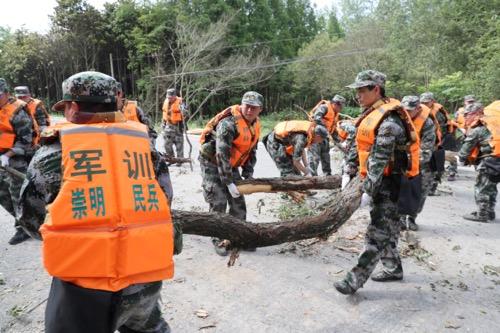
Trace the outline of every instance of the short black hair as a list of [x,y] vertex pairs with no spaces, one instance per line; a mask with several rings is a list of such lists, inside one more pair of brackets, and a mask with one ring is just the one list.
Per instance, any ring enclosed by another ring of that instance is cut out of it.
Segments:
[[[386,97],[385,92],[385,88],[381,86],[379,86],[380,90],[380,94],[382,98],[385,98]],[[369,85],[368,88],[369,90],[373,90],[375,87],[375,85]]]

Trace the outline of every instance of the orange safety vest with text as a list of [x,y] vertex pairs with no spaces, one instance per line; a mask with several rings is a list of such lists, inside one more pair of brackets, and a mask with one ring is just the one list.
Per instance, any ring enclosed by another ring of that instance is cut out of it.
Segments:
[[130,121],[134,121],[139,122],[139,119],[137,113],[137,101],[129,100],[125,100],[122,110],[124,114],[126,119]]
[[[50,116],[43,104],[41,100],[36,99],[32,98],[27,104],[27,110],[28,110],[32,117],[36,122],[36,109],[40,106],[46,117],[47,121],[47,125],[50,126],[51,120],[50,121]],[[36,126],[39,126],[38,122]]]
[[240,109],[240,105],[234,105],[229,108],[219,113],[209,121],[202,132],[200,139],[200,143],[203,144],[207,141],[207,137],[214,134],[216,127],[221,120],[231,115],[234,117],[238,135],[233,139],[230,154],[230,163],[233,168],[239,167],[245,164],[249,158],[252,150],[258,143],[260,136],[261,127],[259,118],[257,118],[253,124],[249,125],[242,115]]
[[181,109],[182,99],[183,98],[177,97],[176,96],[176,100],[170,106],[170,102],[168,98],[166,98],[163,104],[162,110],[163,112],[163,120],[168,123],[173,125],[177,124],[182,121],[183,121],[183,117]]
[[[419,174],[419,139],[417,135],[413,124],[409,115],[401,106],[398,100],[390,98],[375,103],[372,107],[372,111],[361,117],[357,124],[356,142],[358,151],[360,172],[361,177],[365,178],[368,172],[368,161],[372,147],[375,142],[378,129],[383,120],[392,112],[397,112],[405,125],[407,134],[409,134],[411,143],[406,148],[408,155],[409,166],[407,172],[407,177],[413,177]],[[390,160],[384,171],[386,177],[392,173],[391,164]]]
[[43,239],[43,259],[46,270],[51,275],[85,288],[112,291],[120,290],[134,284],[164,280],[172,277],[174,272],[173,253],[173,229],[168,200],[156,180],[149,147],[149,139],[146,126],[136,122],[118,122],[114,123],[77,124],[67,123],[61,126],[59,134],[62,147],[62,182],[60,191],[52,204],[48,206],[48,214],[45,222],[40,228]]
[[[282,141],[286,141],[290,134],[301,133],[307,135],[307,141],[306,148],[311,146],[314,137],[314,133],[315,123],[310,121],[302,120],[292,120],[278,123],[274,128],[275,137]],[[292,155],[294,151],[294,145],[287,145],[285,149],[288,155]]]
[[329,101],[325,100],[321,100],[311,111],[309,116],[312,121],[315,112],[318,107],[324,104],[326,105],[328,110],[326,114],[324,115],[323,119],[323,123],[329,132],[329,133],[333,133],[335,129],[337,121],[338,121],[338,113],[335,109],[335,105],[333,104]]
[[412,121],[415,127],[415,129],[419,138],[421,138],[421,131],[426,120],[430,117],[433,122],[435,127],[436,141],[436,146],[439,146],[441,143],[441,132],[439,124],[436,118],[431,112],[430,108],[423,104],[420,104],[422,110]]

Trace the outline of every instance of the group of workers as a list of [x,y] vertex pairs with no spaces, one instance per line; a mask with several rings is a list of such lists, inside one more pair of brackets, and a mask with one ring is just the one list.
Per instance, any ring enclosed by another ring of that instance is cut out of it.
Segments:
[[[16,233],[8,243],[17,244],[29,238],[43,239],[43,260],[46,270],[53,278],[45,314],[46,332],[170,332],[169,326],[161,315],[159,303],[162,280],[173,277],[173,255],[182,250],[182,230],[171,220],[170,207],[173,192],[167,162],[155,148],[156,133],[148,118],[135,101],[125,99],[122,87],[113,77],[97,72],[80,72],[66,79],[62,85],[62,100],[51,108],[65,114],[64,122],[52,124],[44,104],[31,97],[27,87],[15,87],[16,97],[10,95],[6,81],[0,78],[0,203],[15,219]],[[199,159],[204,197],[213,212],[226,212],[242,220],[246,220],[246,204],[235,183],[242,178],[252,179],[257,160],[256,149],[262,134],[264,145],[283,177],[317,176],[320,162],[324,175],[331,175],[330,156],[330,137],[344,153],[342,168],[342,190],[358,174],[363,180],[362,206],[370,206],[370,221],[365,238],[365,247],[356,264],[343,279],[333,284],[342,294],[352,294],[362,287],[369,277],[379,282],[403,279],[403,269],[397,246],[401,228],[418,229],[415,220],[422,209],[427,195],[431,195],[441,180],[448,141],[457,149],[456,130],[460,128],[460,148],[456,160],[452,159],[449,181],[456,179],[456,164],[472,164],[478,167],[475,196],[478,209],[463,218],[486,223],[495,219],[496,186],[500,178],[500,118],[485,115],[483,106],[471,96],[466,96],[464,109],[458,110],[456,123],[430,93],[404,97],[401,102],[385,95],[386,75],[374,70],[366,70],[359,73],[349,87],[355,90],[362,112],[358,118],[340,120],[340,113],[347,100],[340,95],[318,102],[307,119],[279,122],[270,133],[261,133],[259,117],[264,105],[264,96],[254,91],[245,92],[240,104],[228,107],[210,120],[201,133]],[[183,157],[183,139],[188,108],[173,88],[169,89],[162,109],[166,156],[172,156]],[[218,254],[227,255],[226,241],[214,238],[213,243]],[[383,266],[378,273],[371,275],[380,259]],[[25,175],[22,180],[13,170]]]

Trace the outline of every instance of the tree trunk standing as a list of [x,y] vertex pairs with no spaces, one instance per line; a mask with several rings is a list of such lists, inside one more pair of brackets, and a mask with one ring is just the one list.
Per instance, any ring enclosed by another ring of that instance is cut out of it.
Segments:
[[180,224],[184,233],[230,240],[232,248],[248,248],[269,246],[316,237],[323,237],[337,231],[351,216],[359,206],[362,193],[362,182],[360,178],[354,178],[344,191],[340,192],[332,198],[331,202],[323,212],[316,216],[292,219],[281,222],[259,223],[246,222],[226,214],[214,213],[199,213],[175,210],[172,215],[175,222]]

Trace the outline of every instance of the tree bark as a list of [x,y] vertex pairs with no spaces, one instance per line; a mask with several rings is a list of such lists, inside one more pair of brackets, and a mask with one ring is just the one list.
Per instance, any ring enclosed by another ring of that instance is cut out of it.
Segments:
[[345,190],[332,197],[331,202],[323,212],[317,216],[296,218],[280,222],[258,223],[246,222],[226,214],[214,213],[199,213],[173,210],[173,220],[182,226],[183,233],[192,234],[230,240],[232,248],[249,248],[269,246],[316,237],[324,237],[337,231],[350,217],[359,206],[362,193],[362,181],[358,178],[354,178]]
[[273,178],[266,178],[252,179],[236,181],[237,188],[241,194],[249,194],[259,192],[278,192],[301,191],[312,189],[337,189],[341,187],[341,176],[337,175],[332,176],[314,177],[295,177]]

